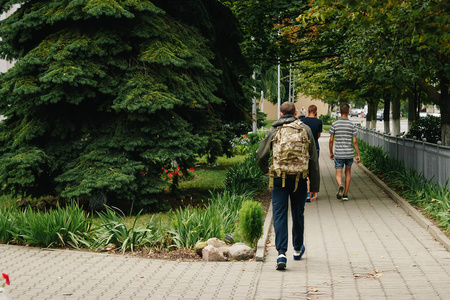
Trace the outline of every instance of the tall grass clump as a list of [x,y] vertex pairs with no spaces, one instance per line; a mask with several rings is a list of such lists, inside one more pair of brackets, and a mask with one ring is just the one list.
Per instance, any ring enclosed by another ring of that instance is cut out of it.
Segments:
[[89,246],[94,249],[104,248],[108,245],[113,244],[116,248],[120,248],[123,254],[126,250],[130,250],[133,252],[136,248],[149,247],[154,246],[161,242],[163,236],[158,229],[151,226],[152,222],[151,221],[145,226],[137,226],[137,223],[141,215],[141,211],[136,215],[131,226],[127,226],[124,213],[120,210],[106,206],[106,211],[97,213],[101,224],[96,229],[93,235],[93,241]]
[[225,239],[225,234],[232,234],[236,229],[236,224],[238,219],[240,207],[244,201],[251,199],[251,196],[248,192],[241,195],[234,194],[228,191],[221,192],[211,192],[211,199],[208,199],[208,205],[203,208],[199,207],[195,208],[190,206],[184,209],[179,208],[174,212],[172,227],[169,231],[178,249],[182,247],[190,248],[194,247],[197,242],[207,240],[211,238]]
[[16,210],[12,210],[14,216],[17,223],[14,225],[17,227],[15,239],[22,241],[27,244],[44,247],[57,246],[70,246],[77,248],[81,246],[85,238],[91,229],[92,221],[76,203],[73,202],[65,207],[59,207],[56,209],[43,212],[37,211],[27,208],[23,211]]
[[360,139],[359,145],[362,163],[375,174],[382,178],[388,185],[392,187],[403,197],[411,203],[420,207],[433,218],[438,221],[440,226],[448,233],[450,233],[450,191],[446,186],[442,186],[426,178],[415,170],[407,170],[403,162],[391,158],[379,147],[372,147]]
[[17,225],[22,221],[17,219],[19,213],[16,208],[12,207],[13,208],[6,208],[0,207],[0,242],[3,243],[18,242],[19,233]]
[[226,173],[225,184],[225,190],[229,191],[235,194],[241,194],[252,193],[254,194],[266,188],[268,183],[268,180],[257,164],[256,155],[256,148],[255,151],[250,152],[246,158],[243,163],[232,166],[228,169]]

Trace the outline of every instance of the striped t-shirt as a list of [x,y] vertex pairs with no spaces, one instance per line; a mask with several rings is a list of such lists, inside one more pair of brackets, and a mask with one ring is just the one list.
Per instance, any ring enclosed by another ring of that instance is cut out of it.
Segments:
[[355,125],[347,118],[341,118],[333,123],[329,131],[329,135],[334,135],[335,147],[335,158],[344,159],[352,159],[354,156],[353,141],[353,137],[356,136],[357,132]]

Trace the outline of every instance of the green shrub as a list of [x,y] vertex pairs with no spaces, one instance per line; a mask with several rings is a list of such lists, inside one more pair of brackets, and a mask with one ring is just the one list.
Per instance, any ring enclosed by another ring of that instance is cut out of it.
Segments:
[[441,140],[441,118],[429,115],[428,116],[420,118],[412,123],[409,131],[406,136],[411,138],[415,137],[420,140],[426,138],[427,142],[434,143]]
[[227,170],[225,181],[225,190],[229,191],[233,193],[238,194],[255,193],[264,189],[267,185],[267,180],[268,180],[257,164],[255,152],[250,152],[243,163],[234,165]]
[[323,125],[330,125],[332,124],[334,120],[331,116],[332,115],[328,114],[326,115],[321,115],[320,114],[319,119],[322,120]]
[[263,232],[263,225],[264,221],[263,218],[264,212],[261,203],[251,200],[243,202],[241,209],[239,211],[239,231],[243,239],[248,242],[250,246],[255,247],[259,238],[260,238]]

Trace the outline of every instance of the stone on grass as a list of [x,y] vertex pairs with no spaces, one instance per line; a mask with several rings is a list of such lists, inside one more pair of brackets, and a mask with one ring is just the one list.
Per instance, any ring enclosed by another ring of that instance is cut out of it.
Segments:
[[201,257],[202,257],[202,252],[203,248],[204,248],[209,245],[205,242],[198,242],[195,247],[195,250],[197,254]]
[[213,246],[217,248],[225,247],[228,245],[225,242],[217,238],[211,238],[206,241],[207,244]]

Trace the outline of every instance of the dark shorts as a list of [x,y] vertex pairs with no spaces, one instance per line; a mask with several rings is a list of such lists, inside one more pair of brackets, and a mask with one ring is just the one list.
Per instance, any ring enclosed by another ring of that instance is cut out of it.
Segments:
[[351,159],[341,159],[335,158],[335,169],[343,169],[344,165],[348,166],[346,167],[351,167],[351,166],[353,163],[353,158]]

